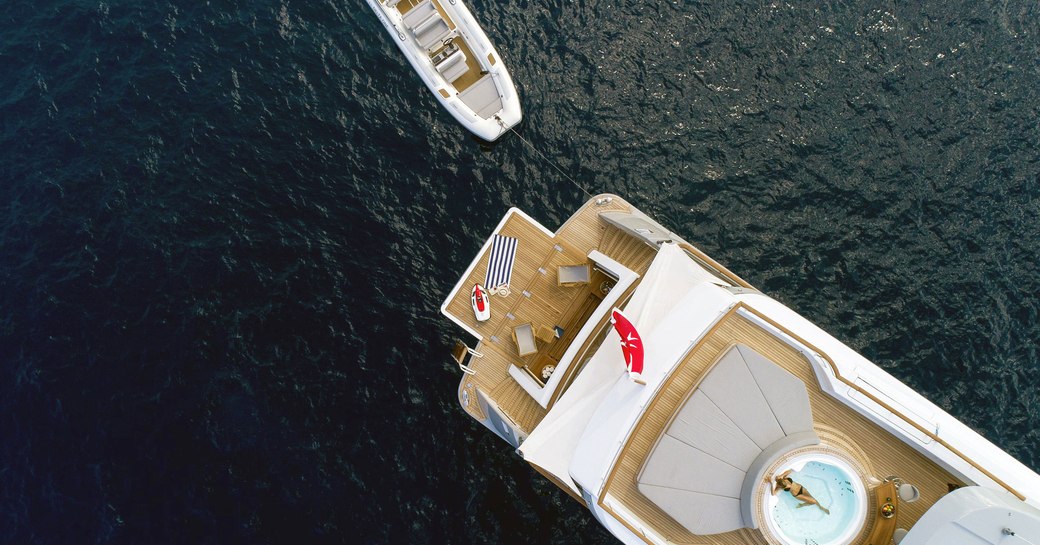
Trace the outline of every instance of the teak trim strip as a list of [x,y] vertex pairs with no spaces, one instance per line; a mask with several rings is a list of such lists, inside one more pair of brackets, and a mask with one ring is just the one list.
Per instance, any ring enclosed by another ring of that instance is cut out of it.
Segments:
[[526,462],[540,474],[547,479],[560,488],[580,504],[584,508],[588,507],[585,500],[578,495],[568,486],[557,478],[551,473],[532,462],[528,461]]

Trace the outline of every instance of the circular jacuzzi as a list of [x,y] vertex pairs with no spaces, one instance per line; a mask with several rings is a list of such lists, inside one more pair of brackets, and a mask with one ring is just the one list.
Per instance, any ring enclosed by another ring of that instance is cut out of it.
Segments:
[[[763,496],[763,514],[772,535],[781,542],[790,545],[802,545],[809,543],[820,545],[847,545],[858,535],[864,524],[866,516],[867,494],[864,484],[855,470],[845,461],[826,453],[809,453],[794,457],[778,466],[774,473],[768,476],[770,483]],[[776,495],[771,494],[777,476],[789,470],[788,476],[807,490],[829,514],[816,505],[800,506],[803,502],[781,488]]]

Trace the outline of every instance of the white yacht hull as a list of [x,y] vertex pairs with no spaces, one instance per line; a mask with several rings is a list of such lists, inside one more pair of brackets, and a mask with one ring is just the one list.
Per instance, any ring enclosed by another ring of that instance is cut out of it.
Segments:
[[[815,475],[812,486],[830,501],[846,492],[860,501],[837,507],[850,514],[824,543],[926,545],[1040,545],[1040,475],[799,314],[759,291],[707,255],[616,196],[602,194],[590,200],[554,233],[514,208],[506,214],[441,306],[441,312],[477,339],[476,353],[458,389],[462,409],[512,446],[536,470],[588,508],[609,531],[626,545],[782,543],[818,543],[814,537],[791,536],[773,507],[774,484],[808,458],[843,468],[837,489]],[[476,321],[469,310],[469,286],[484,274],[494,234],[522,234],[513,281],[523,295],[498,301],[487,321]],[[645,348],[644,384],[629,380],[625,351],[605,312],[622,307]],[[515,330],[529,325],[553,325],[565,335],[543,337],[534,356],[519,350]],[[585,261],[597,275],[586,287],[560,286],[561,269]],[[549,377],[540,373],[547,360],[555,366]]]
[[[522,120],[522,114],[515,86],[501,57],[462,0],[434,1],[456,37],[472,55],[465,55],[471,71],[477,71],[472,76],[453,81],[450,73],[446,75],[435,63],[435,53],[421,45],[415,31],[406,22],[407,14],[379,0],[366,0],[413,68],[439,102],[462,126],[486,141],[494,141]],[[484,97],[479,99],[472,96],[479,86]],[[488,100],[490,93],[497,93],[498,101]],[[472,77],[480,77],[476,83],[471,83]],[[460,89],[459,81],[467,85]]]

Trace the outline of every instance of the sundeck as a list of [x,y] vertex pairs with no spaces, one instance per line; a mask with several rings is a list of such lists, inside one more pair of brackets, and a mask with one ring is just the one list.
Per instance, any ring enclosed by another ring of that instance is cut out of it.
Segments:
[[[554,233],[515,208],[506,214],[442,305],[442,312],[477,340],[473,347],[462,341],[455,355],[464,372],[458,394],[463,410],[516,448],[530,465],[592,511],[596,518],[624,543],[883,545],[995,544],[1040,544],[1040,477],[1018,461],[796,313],[767,296],[615,195],[592,198]],[[630,379],[609,315],[614,307],[622,310],[640,334],[645,354],[644,385]],[[473,284],[495,281],[490,320],[477,321],[469,303]],[[503,262],[502,240],[514,242]]]
[[461,0],[366,0],[417,73],[438,100],[458,122],[484,140],[493,141],[519,122],[522,116],[516,89],[501,57]]

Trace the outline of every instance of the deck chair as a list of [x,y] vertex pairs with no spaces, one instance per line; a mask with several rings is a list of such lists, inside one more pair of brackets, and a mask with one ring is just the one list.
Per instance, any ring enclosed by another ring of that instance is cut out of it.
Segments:
[[492,293],[499,293],[507,296],[518,245],[518,239],[497,234],[493,236],[487,272],[484,285]]
[[522,357],[537,353],[537,342],[534,335],[533,327],[531,323],[526,323],[513,328],[513,338],[517,346],[518,354]]
[[590,277],[590,271],[588,263],[579,265],[563,265],[558,268],[558,286],[574,286],[588,284]]

